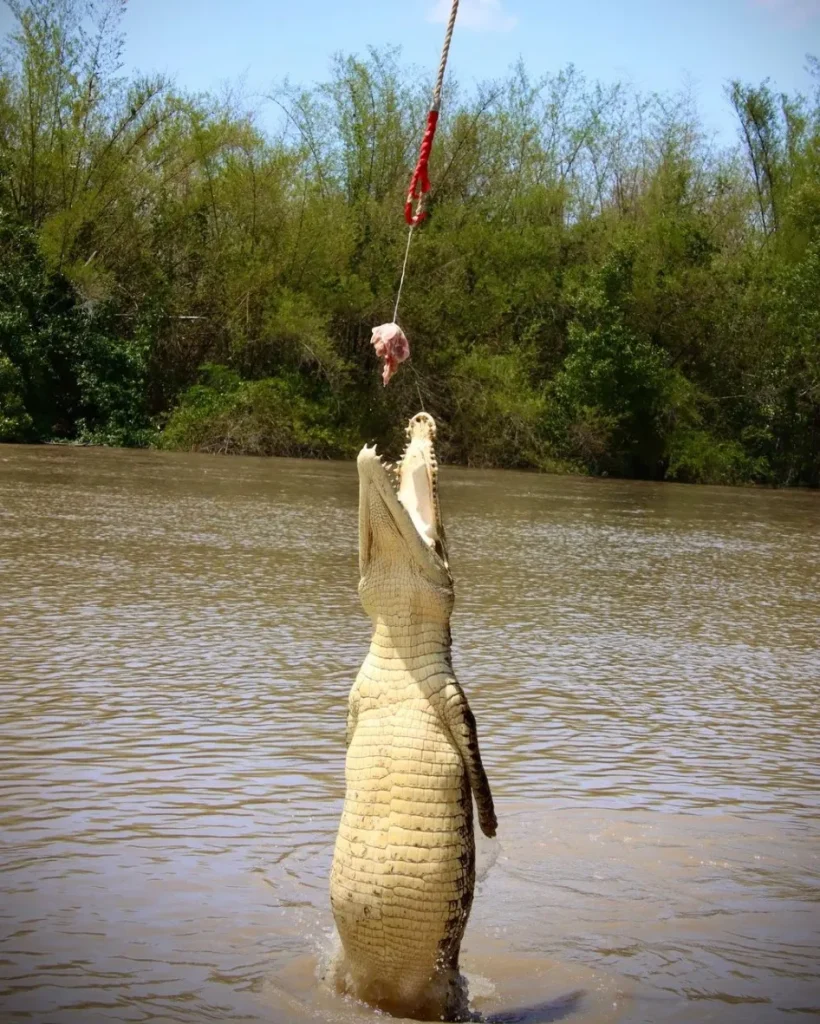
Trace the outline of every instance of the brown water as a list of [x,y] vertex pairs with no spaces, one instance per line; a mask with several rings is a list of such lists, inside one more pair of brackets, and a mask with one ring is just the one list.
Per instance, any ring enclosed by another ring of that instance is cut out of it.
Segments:
[[[345,701],[370,635],[356,595],[356,473],[353,465],[92,450],[1,447],[0,452],[0,1020],[66,1024],[106,1021],[235,1022],[373,1021],[374,1013],[326,993],[316,976],[333,947],[327,880],[342,796]],[[820,495],[598,481],[447,469],[441,482],[457,591],[454,662],[476,713],[500,820],[498,841],[479,840],[479,887],[462,957],[477,1009],[489,1014],[546,1004],[533,1020],[660,1022],[783,1022],[820,1015],[820,749],[817,701],[820,694]]]

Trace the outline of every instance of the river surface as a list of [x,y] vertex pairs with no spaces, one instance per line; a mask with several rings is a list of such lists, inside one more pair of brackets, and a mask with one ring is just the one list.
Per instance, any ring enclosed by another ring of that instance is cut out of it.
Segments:
[[[370,639],[357,594],[355,465],[124,451],[4,446],[0,457],[0,1021],[59,1024],[135,1021],[293,1024],[378,1021],[369,1009],[334,997],[318,979],[334,948],[327,880],[342,799],[346,697]],[[498,840],[478,839],[479,882],[462,958],[476,1010],[500,1020],[748,1024],[820,1017],[820,494],[692,487],[444,468],[440,485],[458,597],[453,623],[455,667],[475,711],[499,818]]]

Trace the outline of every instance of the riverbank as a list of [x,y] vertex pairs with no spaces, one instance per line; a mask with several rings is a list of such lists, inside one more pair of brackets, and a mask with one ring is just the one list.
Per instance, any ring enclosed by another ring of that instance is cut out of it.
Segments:
[[[377,442],[381,450],[389,455],[400,451],[404,443],[403,431],[394,430],[384,438],[356,438],[352,432],[343,438],[323,444],[314,444],[281,443],[281,433],[274,443],[263,436],[254,436],[249,444],[244,444],[243,432],[227,432],[217,429],[211,424],[198,424],[198,429],[187,437],[181,430],[164,433],[156,430],[151,443],[123,447],[205,455],[293,458],[326,461],[353,461],[363,444]],[[623,479],[636,479],[611,474],[606,470],[591,472],[582,464],[554,458],[545,453],[516,462],[501,464],[460,462],[449,456],[446,434],[440,433],[439,464],[464,468],[515,470],[559,476]],[[662,475],[652,478],[640,477],[660,482],[743,487],[777,488],[785,485],[725,472],[719,464],[712,473],[702,469],[696,478]],[[40,443],[61,447],[94,448],[118,448],[124,446],[103,444],[97,441],[52,439]],[[807,489],[806,484],[792,483],[788,489]]]

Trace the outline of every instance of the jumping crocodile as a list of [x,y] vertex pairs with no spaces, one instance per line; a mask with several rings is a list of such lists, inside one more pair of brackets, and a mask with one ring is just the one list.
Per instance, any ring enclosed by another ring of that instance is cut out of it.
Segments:
[[468,1020],[466,988],[459,974],[459,950],[473,900],[475,868],[472,796],[476,802],[480,827],[489,838],[495,835],[497,824],[489,785],[480,757],[474,716],[452,669],[450,619],[454,598],[438,495],[434,419],[421,412],[409,420],[407,446],[394,471],[367,445],[358,455],[360,599],[373,624],[372,644],[350,694],[347,725],[346,796],[331,869],[331,904],[344,951],[336,969],[336,987],[396,1015],[419,1019]]

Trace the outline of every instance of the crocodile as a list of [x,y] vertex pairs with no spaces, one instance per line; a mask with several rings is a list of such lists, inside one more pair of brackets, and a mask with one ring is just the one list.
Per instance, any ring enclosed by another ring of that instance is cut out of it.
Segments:
[[474,716],[452,669],[450,622],[454,593],[440,508],[434,419],[423,411],[410,419],[404,455],[394,468],[382,460],[374,447],[365,446],[358,455],[360,599],[374,626],[369,651],[350,693],[347,723],[346,794],[334,852],[330,885],[332,910],[343,949],[334,971],[337,989],[397,1016],[453,1021],[469,1019],[466,985],[459,971],[459,950],[473,900],[475,877],[474,796],[482,833],[493,838],[497,825],[492,796],[480,755]]

